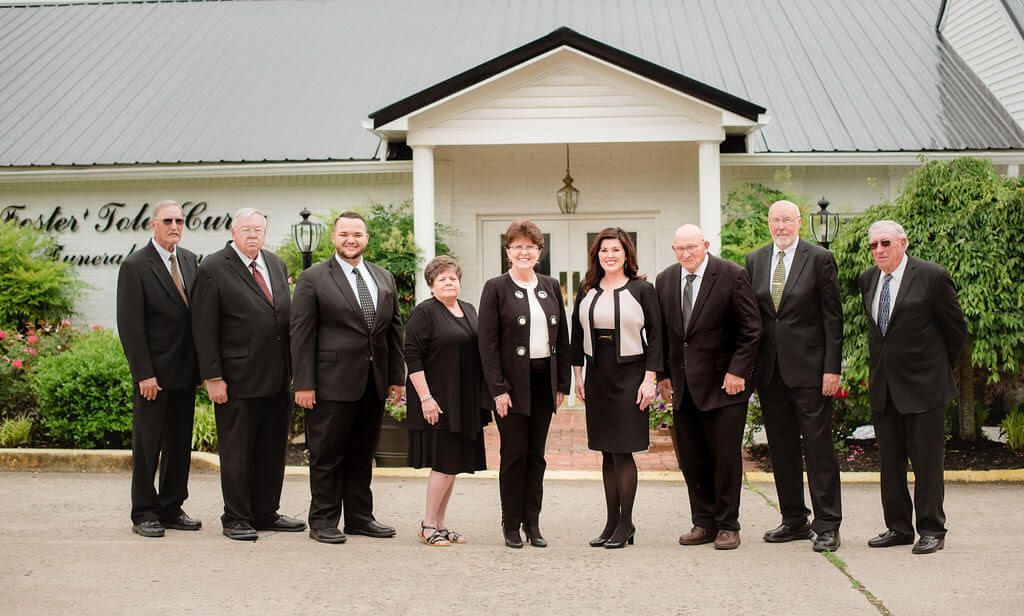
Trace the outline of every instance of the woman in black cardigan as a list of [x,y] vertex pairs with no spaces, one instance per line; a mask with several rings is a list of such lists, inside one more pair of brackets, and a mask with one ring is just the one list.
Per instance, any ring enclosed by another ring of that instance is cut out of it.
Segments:
[[532,221],[516,221],[510,225],[505,235],[506,253],[511,265],[509,272],[485,282],[480,302],[479,344],[485,382],[493,401],[501,441],[499,481],[504,538],[507,547],[522,548],[521,525],[529,542],[537,548],[548,545],[539,530],[543,477],[546,465],[543,453],[552,416],[569,391],[571,379],[567,325],[560,287],[554,278],[534,272],[544,241],[540,229]]
[[404,352],[409,374],[408,379],[409,465],[418,468],[428,467],[432,469],[427,482],[426,510],[418,536],[429,546],[444,546],[467,542],[462,534],[446,528],[445,517],[456,474],[485,469],[485,456],[482,429],[486,415],[482,414],[482,377],[477,338],[477,316],[474,306],[457,298],[461,289],[461,269],[456,260],[448,256],[438,256],[425,267],[424,275],[434,297],[417,305],[410,316],[406,332]]
[[621,228],[605,228],[598,234],[589,251],[587,274],[577,296],[573,315],[572,359],[577,397],[585,402],[589,449],[603,451],[602,471],[607,508],[606,524],[600,535],[589,543],[592,547],[621,548],[633,543],[635,530],[631,517],[638,479],[633,452],[647,450],[649,445],[648,407],[656,394],[656,372],[662,371],[661,315],[654,286],[638,276],[636,250],[629,236]]

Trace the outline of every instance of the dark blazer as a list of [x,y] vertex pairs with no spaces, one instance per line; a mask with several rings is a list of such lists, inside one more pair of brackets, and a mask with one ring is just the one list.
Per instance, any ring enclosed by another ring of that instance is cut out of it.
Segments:
[[953,370],[967,337],[967,328],[952,279],[942,267],[935,263],[906,255],[908,262],[892,309],[889,326],[884,337],[870,312],[880,276],[880,270],[873,266],[859,276],[859,285],[868,319],[868,340],[870,360],[869,379],[869,396],[872,412],[885,412],[887,393],[901,414],[923,412],[943,407],[958,394]]
[[[167,390],[183,389],[197,385],[199,375],[193,338],[190,308],[181,298],[164,263],[151,241],[142,248],[128,256],[120,266],[117,284],[117,320],[118,332],[134,381],[138,382],[155,376],[161,388]],[[179,270],[187,292],[191,293],[194,288],[197,266],[197,256],[179,245],[176,249]]]
[[274,395],[288,385],[290,378],[289,337],[290,299],[287,270],[283,260],[267,250],[261,251],[270,274],[270,285],[273,297],[273,306],[264,296],[250,271],[229,244],[224,249],[206,256],[198,269],[192,303],[193,331],[202,379],[222,378],[228,384],[228,398],[256,398]]
[[[645,280],[636,279],[628,282],[613,292],[614,317],[613,342],[616,348],[617,362],[621,364],[644,361],[646,371],[663,372],[663,344],[661,338],[662,321],[657,294],[653,285]],[[583,301],[592,290],[600,296],[600,289],[583,291],[582,286],[576,297],[572,320],[572,334],[571,338],[572,366],[583,366],[587,349],[596,349],[596,335],[593,327],[584,327],[584,320],[580,312]],[[624,310],[634,319],[638,316],[642,317],[642,331],[624,331],[621,324]],[[640,346],[643,350],[640,354],[623,355],[623,342],[632,347]],[[589,307],[586,324],[592,324],[596,298],[588,303]],[[638,307],[642,313],[630,315]],[[588,343],[584,344],[584,337],[588,338]]]
[[[676,405],[680,402],[683,391],[687,388],[694,403],[700,410],[711,410],[747,401],[753,388],[751,376],[756,358],[761,331],[761,319],[746,270],[731,262],[709,255],[709,261],[695,301],[688,331],[683,331],[681,300],[681,283],[684,270],[677,262],[660,273],[656,281],[663,322],[662,330],[667,368],[666,373],[672,380]],[[726,372],[748,379],[743,392],[730,396],[721,388]]]
[[835,258],[832,252],[799,239],[777,312],[772,301],[770,279],[775,266],[772,261],[773,243],[746,255],[746,265],[762,319],[762,334],[754,378],[757,387],[768,387],[777,365],[783,383],[792,388],[820,388],[824,373],[841,374],[843,330],[842,310]]
[[[478,336],[485,383],[492,399],[485,401],[493,410],[495,397],[508,392],[512,402],[511,413],[530,415],[530,361],[529,354],[530,312],[528,298],[508,273],[487,280],[484,286],[479,306]],[[571,382],[570,356],[567,325],[561,290],[556,279],[537,273],[538,285],[535,290],[540,304],[545,313],[550,344],[551,382],[552,400],[558,391],[568,394]],[[523,297],[516,297],[517,290]]]
[[403,385],[405,378],[402,336],[402,324],[395,281],[391,273],[380,267],[364,261],[377,286],[377,306],[372,330],[367,327],[360,305],[341,265],[332,256],[305,271],[296,285],[291,330],[294,388],[298,390],[316,390],[318,400],[352,402],[362,398],[371,368],[380,399],[386,399],[388,385]]

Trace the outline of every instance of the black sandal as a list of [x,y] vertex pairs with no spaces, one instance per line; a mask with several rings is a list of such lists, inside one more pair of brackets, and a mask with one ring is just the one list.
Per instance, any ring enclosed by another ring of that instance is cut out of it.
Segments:
[[[420,526],[422,526],[418,535],[423,543],[430,546],[439,547],[443,547],[451,545],[446,532],[444,533],[440,532],[436,527],[431,526],[427,526],[421,521]],[[433,531],[429,536],[426,534],[427,528]]]

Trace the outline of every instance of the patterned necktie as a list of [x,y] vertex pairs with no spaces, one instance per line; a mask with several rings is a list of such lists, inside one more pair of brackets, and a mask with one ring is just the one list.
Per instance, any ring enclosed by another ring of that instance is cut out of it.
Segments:
[[693,304],[693,281],[697,278],[696,274],[688,274],[686,277],[686,282],[682,296],[682,305],[684,333],[687,331],[692,312]]
[[257,267],[255,260],[251,262],[250,267],[252,271],[254,279],[268,302],[273,306],[273,300],[272,295],[265,279]]
[[359,298],[359,302],[362,310],[363,316],[368,328],[372,328],[375,315],[375,310],[370,292],[367,285],[360,272],[357,268],[353,268]]
[[880,294],[877,318],[878,325],[884,337],[886,333],[890,322],[891,300],[890,283],[893,277],[893,274],[886,274],[885,276]]
[[172,253],[169,258],[171,269],[170,271],[173,282],[175,286],[186,306],[188,305],[188,299],[184,287],[176,262],[176,256]]
[[779,251],[777,263],[772,274],[771,283],[771,296],[774,307],[777,311],[781,302],[782,297],[785,284],[785,266],[784,262],[785,256],[785,252]]

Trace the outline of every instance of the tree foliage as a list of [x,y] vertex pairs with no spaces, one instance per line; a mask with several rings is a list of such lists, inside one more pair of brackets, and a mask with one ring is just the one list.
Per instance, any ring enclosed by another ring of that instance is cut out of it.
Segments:
[[82,286],[73,267],[69,264],[51,258],[55,251],[55,239],[44,232],[10,223],[0,223],[0,324],[14,325],[22,328],[39,321],[57,322],[73,314],[75,296]]

